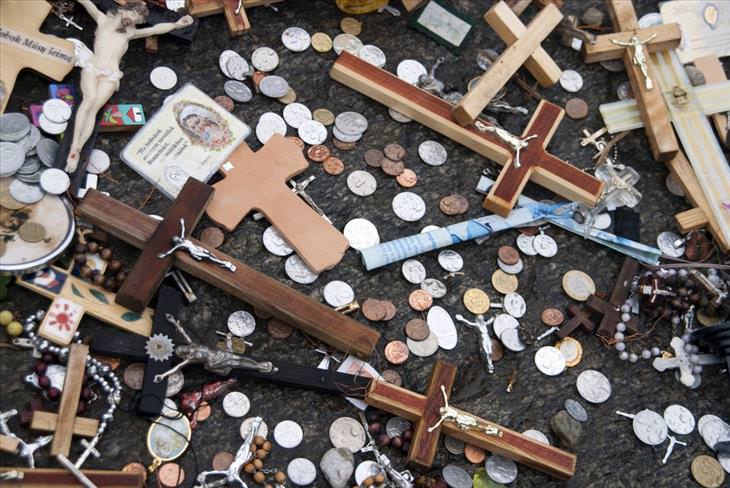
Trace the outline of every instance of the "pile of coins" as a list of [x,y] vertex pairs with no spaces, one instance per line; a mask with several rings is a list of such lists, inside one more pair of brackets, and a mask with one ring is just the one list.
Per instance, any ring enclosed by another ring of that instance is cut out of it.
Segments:
[[388,321],[394,318],[397,312],[397,309],[391,301],[368,298],[363,302],[361,307],[363,315],[369,320],[374,322],[383,321]]
[[380,168],[386,175],[393,176],[401,187],[407,188],[411,188],[416,185],[418,179],[416,173],[412,170],[405,167],[406,150],[400,145],[396,143],[389,143],[382,151],[377,149],[370,149],[364,153],[364,160],[367,165],[374,168]]
[[320,144],[318,144],[310,147],[307,151],[307,157],[312,161],[318,163],[322,163],[323,170],[327,173],[334,176],[341,174],[345,168],[343,161],[339,158],[332,155],[328,147]]

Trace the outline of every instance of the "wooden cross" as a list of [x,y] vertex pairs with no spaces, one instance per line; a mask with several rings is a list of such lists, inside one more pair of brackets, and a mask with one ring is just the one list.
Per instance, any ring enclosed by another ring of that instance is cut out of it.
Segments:
[[563,16],[558,8],[552,3],[547,4],[535,17],[526,28],[519,18],[505,2],[499,1],[485,13],[484,19],[508,46],[500,56],[482,76],[478,82],[453,109],[452,114],[461,125],[472,124],[496,94],[509,80],[523,64],[535,78],[541,86],[548,87],[556,83],[560,78],[561,70],[548,54],[540,47],[541,43],[560,22]]
[[431,429],[441,418],[440,408],[445,407],[442,386],[448,399],[456,373],[456,365],[438,360],[434,367],[425,395],[419,394],[383,381],[373,381],[365,396],[365,402],[369,405],[417,423],[407,460],[428,468],[433,460],[441,431],[448,435],[503,456],[507,457],[561,479],[568,479],[574,475],[576,464],[576,457],[572,454],[534,440],[486,420],[471,415],[455,408],[455,413],[478,423],[482,428],[494,428],[498,434],[488,434],[481,430],[460,428],[457,422],[445,419],[438,428]]
[[101,321],[127,331],[144,336],[149,336],[152,326],[152,309],[146,308],[139,314],[115,303],[115,294],[94,285],[71,274],[71,268],[65,270],[56,266],[51,266],[42,270],[18,277],[16,281],[21,286],[52,300],[51,304],[43,319],[38,332],[41,337],[60,345],[66,345],[70,343],[84,314],[88,314]]
[[[202,212],[210,194],[210,187],[190,177],[162,222],[95,190],[90,190],[76,210],[78,216],[130,244],[146,251],[154,249],[154,259],[139,260],[129,276],[142,264],[144,266],[138,290],[130,290],[129,302],[144,306],[150,299],[160,281],[156,278],[166,269],[173,264],[180,269],[234,296],[337,349],[364,358],[371,354],[380,336],[378,332],[353,320],[226,255],[220,251],[211,249],[193,238],[189,241],[221,259],[232,263],[236,268],[235,273],[209,261],[198,261],[185,251],[178,251],[168,258],[160,259],[156,257],[156,252],[165,251],[171,247],[171,237],[179,233],[179,215],[197,215]],[[193,230],[189,223],[188,232]]]
[[586,331],[591,332],[595,329],[596,325],[592,320],[589,314],[582,310],[579,306],[572,304],[567,309],[568,318],[556,333],[556,335],[559,339],[563,339],[571,334],[580,327]]
[[[589,63],[619,59],[623,59],[654,159],[661,161],[669,160],[677,154],[679,147],[673,132],[661,90],[655,87],[648,87],[647,83],[655,84],[656,69],[646,53],[672,49],[679,46],[681,39],[680,27],[676,23],[649,27],[644,29],[639,29],[638,20],[632,2],[625,0],[607,0],[608,7],[616,33],[597,36],[595,43],[583,43],[584,62]],[[642,73],[642,66],[635,62],[637,48],[647,59]],[[642,41],[642,47],[625,47],[626,43],[630,43],[632,38]]]
[[[615,284],[609,297],[608,301],[599,298],[595,295],[590,295],[586,303],[586,307],[593,312],[602,316],[596,333],[601,336],[609,339],[613,339],[618,322],[622,322],[621,317],[621,308],[629,294],[633,278],[639,272],[639,263],[635,260],[629,257],[625,258]],[[638,322],[636,317],[632,317],[630,321],[625,323],[627,330],[636,331],[638,326]]]
[[547,152],[546,148],[564,114],[564,109],[542,99],[536,110],[522,135],[523,140],[535,136],[520,152],[520,156],[504,167],[484,202],[484,207],[497,214],[505,216],[511,211],[528,180],[532,180],[544,187],[566,198],[592,206],[598,201],[602,193],[603,185],[601,181]]
[[[705,79],[706,83],[713,84],[728,81],[722,64],[716,55],[706,55],[693,60],[694,66],[701,71]],[[730,140],[728,136],[730,135],[730,128],[728,125],[728,118],[727,113],[715,113],[710,116],[714,125],[718,136],[725,146],[730,149]]]
[[554,4],[559,8],[563,7],[564,0],[506,0],[507,4],[517,16],[521,15],[528,8],[531,3],[536,3],[539,8],[543,8],[550,3]]
[[215,192],[206,209],[208,217],[229,231],[233,231],[247,214],[256,208],[264,215],[310,268],[318,273],[332,268],[340,262],[349,246],[348,241],[342,233],[309,206],[287,186],[287,181],[308,168],[309,164],[304,158],[301,149],[292,141],[276,134],[255,154],[246,144],[240,144],[219,169],[226,177],[213,185]]
[[53,36],[40,33],[39,28],[51,10],[51,6],[47,1],[3,0],[0,12],[0,79],[0,115],[4,111],[13,89],[18,73],[25,68],[30,68],[57,81],[61,81],[74,67],[75,52],[73,44],[66,40]]
[[[11,472],[16,472],[23,475],[18,484],[14,484],[12,477],[5,478],[3,484],[10,486],[21,486],[25,488],[68,488],[81,486],[77,478],[72,473],[65,469],[49,468],[5,467],[0,467],[0,473],[9,477]],[[100,488],[142,488],[144,484],[144,474],[140,473],[105,470],[80,470],[96,486]]]
[[225,15],[229,30],[232,36],[240,36],[247,30],[251,28],[245,9],[246,8],[276,3],[283,0],[241,0],[240,9],[238,9],[239,4],[239,0],[186,0],[187,13],[196,18],[214,15],[218,15],[222,13]]

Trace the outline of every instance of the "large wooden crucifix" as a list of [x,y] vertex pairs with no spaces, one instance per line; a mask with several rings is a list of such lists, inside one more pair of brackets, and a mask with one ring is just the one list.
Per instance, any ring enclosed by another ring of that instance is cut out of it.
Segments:
[[597,36],[595,43],[583,43],[583,54],[585,63],[592,63],[623,58],[627,73],[651,149],[655,160],[664,161],[671,159],[677,154],[679,146],[671,126],[661,89],[656,86],[656,70],[647,53],[677,48],[681,40],[681,32],[678,24],[659,25],[640,29],[635,11],[631,1],[627,0],[607,0],[608,8],[616,33]]
[[[364,358],[371,354],[380,336],[378,332],[253,269],[218,250],[213,250],[197,240],[188,237],[193,228],[192,224],[203,211],[211,195],[212,188],[190,177],[162,222],[97,191],[90,191],[76,210],[78,216],[136,247],[144,249],[141,257],[122,286],[127,294],[117,293],[117,301],[121,299],[133,310],[146,306],[159,285],[167,269],[172,265],[234,296],[339,350]],[[164,258],[156,257],[172,248],[171,239],[180,235],[180,218],[186,218],[185,241],[229,264],[227,268],[208,260],[201,261],[182,249]],[[132,277],[134,286],[126,285]]]

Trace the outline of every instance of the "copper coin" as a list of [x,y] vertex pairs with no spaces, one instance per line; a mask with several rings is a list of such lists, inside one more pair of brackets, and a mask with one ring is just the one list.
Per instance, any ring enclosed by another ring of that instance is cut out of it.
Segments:
[[430,334],[430,330],[427,322],[421,319],[415,318],[406,323],[405,330],[406,335],[411,339],[415,341],[422,341],[428,338]]
[[215,455],[212,461],[212,466],[214,470],[222,471],[227,470],[230,466],[234,459],[234,455],[232,453],[223,451],[225,452],[220,452]]
[[295,136],[286,136],[286,139],[293,141],[301,150],[305,150],[305,144],[299,137]]
[[501,341],[495,338],[491,338],[492,346],[492,362],[496,362],[500,361],[503,357],[504,352],[503,347]]
[[511,246],[503,246],[498,249],[498,256],[501,261],[506,264],[512,266],[517,264],[520,260],[519,252],[515,248]]
[[582,119],[588,116],[589,110],[588,104],[584,100],[580,98],[575,97],[568,100],[565,105],[565,110],[568,116],[572,119]]
[[429,292],[425,290],[420,289],[418,290],[414,290],[409,296],[409,304],[414,310],[419,311],[424,311],[431,307],[433,300],[432,296]]
[[141,474],[143,479],[143,485],[146,481],[147,477],[147,469],[141,463],[133,462],[134,463],[129,463],[124,466],[121,470],[123,472],[133,473],[137,474]]
[[130,389],[135,390],[141,390],[142,388],[144,375],[145,363],[133,363],[126,367],[123,373],[123,381]]
[[392,143],[385,146],[384,151],[385,156],[393,161],[401,161],[405,157],[406,153],[405,149],[397,143]]
[[215,249],[222,245],[224,241],[225,237],[223,231],[217,227],[207,227],[201,232],[200,236],[200,240],[211,248]]
[[454,194],[445,197],[440,200],[439,207],[444,214],[452,216],[462,214],[468,212],[469,204],[467,199],[461,195]]
[[233,99],[225,95],[219,95],[214,98],[214,101],[229,112],[233,111],[235,105]]
[[273,337],[277,339],[286,339],[291,335],[293,331],[292,327],[276,318],[273,318],[267,322],[267,330],[269,334]]
[[396,180],[399,185],[405,188],[410,188],[415,186],[418,180],[416,173],[412,169],[405,168],[401,174],[396,177]]
[[381,301],[381,302],[384,306],[386,310],[386,314],[384,318],[381,320],[386,321],[392,320],[395,316],[397,312],[397,308],[395,306],[392,302],[388,300],[383,300],[385,301]]
[[699,261],[706,258],[712,248],[712,244],[705,234],[701,232],[691,232],[689,235],[685,244],[685,256],[691,261]]
[[252,77],[252,81],[257,91],[260,83],[262,79],[269,75],[268,74],[268,73],[261,72],[259,71],[255,71]]
[[559,309],[555,308],[547,308],[542,311],[541,315],[541,319],[544,324],[551,327],[560,325],[564,320],[564,314]]
[[181,485],[185,478],[185,473],[182,467],[176,463],[164,463],[157,471],[157,479],[162,488],[174,488]]
[[395,340],[388,343],[385,348],[385,356],[387,360],[391,363],[396,365],[404,363],[408,358],[409,354],[409,350],[407,344],[399,340]]
[[357,146],[357,142],[345,142],[341,141],[335,137],[333,137],[332,140],[333,144],[336,148],[344,151],[348,151],[353,149]]
[[195,412],[195,418],[197,422],[202,422],[209,418],[212,412],[212,408],[210,406],[207,402],[202,402]]
[[539,228],[536,226],[529,226],[527,227],[522,227],[519,229],[520,233],[531,236],[536,236],[539,232]]
[[469,462],[476,464],[480,464],[484,461],[485,457],[485,451],[481,448],[470,444],[466,444],[464,448],[464,455]]
[[377,149],[370,149],[365,152],[363,157],[367,165],[373,167],[381,167],[381,162],[385,156],[383,152]]
[[387,309],[380,300],[372,299],[366,299],[363,303],[361,308],[364,316],[369,320],[374,321],[378,321],[383,320],[387,313]]
[[397,386],[402,386],[402,379],[399,373],[390,369],[382,371],[381,375],[382,375],[384,381],[393,384]]
[[329,156],[323,163],[323,167],[326,172],[331,175],[337,175],[341,174],[344,170],[344,164],[341,159],[333,156]]
[[110,367],[112,371],[114,371],[118,368],[120,364],[120,360],[117,358],[99,355],[93,355],[93,357],[99,361],[104,363]]
[[307,151],[307,155],[309,159],[315,162],[324,162],[331,154],[330,149],[323,145],[315,145],[310,147]]
[[403,173],[405,169],[403,161],[394,161],[387,158],[382,159],[381,167],[382,171],[388,175],[393,176],[398,176]]

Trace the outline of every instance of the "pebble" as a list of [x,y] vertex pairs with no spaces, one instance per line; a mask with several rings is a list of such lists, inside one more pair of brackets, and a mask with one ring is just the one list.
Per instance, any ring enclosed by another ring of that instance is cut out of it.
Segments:
[[575,419],[564,410],[561,410],[552,417],[550,421],[550,426],[552,431],[563,445],[570,450],[576,447],[582,434],[582,426],[580,422]]
[[330,448],[322,457],[319,464],[320,469],[324,477],[332,488],[346,488],[355,469],[355,462],[353,454],[347,448]]

